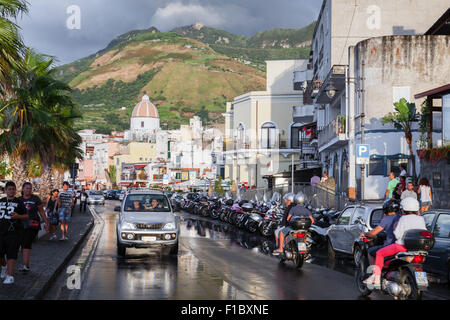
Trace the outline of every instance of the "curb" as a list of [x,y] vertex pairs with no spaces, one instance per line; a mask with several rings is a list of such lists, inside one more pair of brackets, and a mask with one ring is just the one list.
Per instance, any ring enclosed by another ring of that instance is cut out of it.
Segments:
[[[70,251],[69,253],[51,276],[43,285],[41,288],[34,290],[38,292],[33,293],[34,289],[30,290],[30,294],[24,297],[23,300],[41,300],[42,298],[47,292],[51,286],[55,281],[76,253],[90,232],[93,228],[95,224],[95,220],[92,215],[93,220],[89,223],[87,227],[84,231],[83,234]],[[91,215],[93,214],[89,211]]]

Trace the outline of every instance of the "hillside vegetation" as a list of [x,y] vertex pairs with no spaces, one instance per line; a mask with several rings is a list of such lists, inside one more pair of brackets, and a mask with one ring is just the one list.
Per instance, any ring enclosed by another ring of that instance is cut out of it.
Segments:
[[187,124],[190,117],[200,115],[205,123],[222,122],[226,102],[246,92],[265,90],[265,60],[306,58],[309,53],[308,36],[311,40],[313,24],[301,30],[287,29],[278,29],[261,32],[250,38],[203,26],[197,24],[189,27],[179,28],[167,33],[160,32],[155,28],[131,31],[116,38],[104,49],[95,54],[59,68],[58,77],[74,88],[73,96],[80,106],[84,118],[76,123],[77,129],[94,128],[100,133],[108,133],[113,130],[124,130],[129,128],[129,122],[132,111],[144,93],[148,94],[152,102],[157,106],[163,128],[178,128],[180,124]]

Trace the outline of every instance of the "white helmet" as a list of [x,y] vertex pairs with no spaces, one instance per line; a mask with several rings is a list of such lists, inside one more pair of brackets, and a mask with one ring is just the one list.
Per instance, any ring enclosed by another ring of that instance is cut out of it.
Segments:
[[294,202],[297,204],[305,204],[306,202],[306,197],[303,192],[300,192],[296,194],[294,198]]
[[401,201],[401,205],[404,211],[411,212],[417,212],[420,210],[420,206],[419,201],[411,197],[407,197]]
[[294,201],[295,194],[291,193],[286,194],[283,198],[284,200],[288,200],[292,202]]

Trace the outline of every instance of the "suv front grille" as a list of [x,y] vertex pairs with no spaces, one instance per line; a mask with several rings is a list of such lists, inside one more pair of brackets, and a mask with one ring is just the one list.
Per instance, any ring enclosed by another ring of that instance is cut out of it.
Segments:
[[163,225],[162,223],[139,223],[135,226],[139,229],[146,229],[157,230],[162,229]]

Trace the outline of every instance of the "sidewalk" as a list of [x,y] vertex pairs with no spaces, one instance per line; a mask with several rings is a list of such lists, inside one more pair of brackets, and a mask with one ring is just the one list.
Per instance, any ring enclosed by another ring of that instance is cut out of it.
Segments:
[[[41,233],[39,239],[33,243],[31,258],[31,272],[25,273],[18,271],[18,267],[22,265],[20,251],[15,272],[15,283],[12,285],[4,285],[0,280],[0,300],[24,300],[39,299],[45,292],[55,279],[59,273],[65,272],[66,266],[94,225],[94,220],[88,207],[85,213],[80,213],[78,204],[69,225],[68,235],[69,241],[49,241],[49,234]],[[58,229],[57,234],[59,239],[60,232]]]

